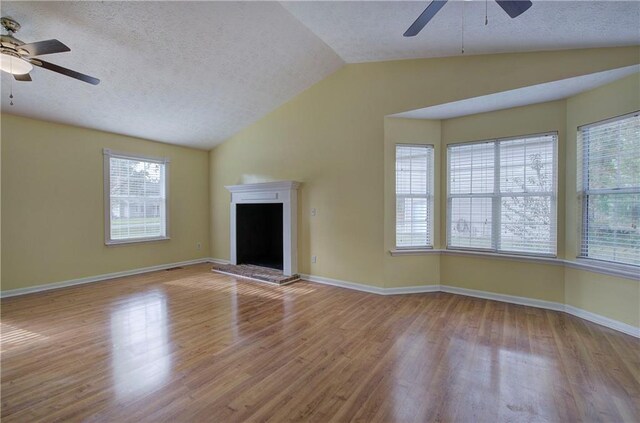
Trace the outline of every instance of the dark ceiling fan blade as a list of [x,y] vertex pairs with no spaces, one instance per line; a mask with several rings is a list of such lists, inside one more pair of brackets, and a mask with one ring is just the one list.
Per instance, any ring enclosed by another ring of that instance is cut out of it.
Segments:
[[36,56],[57,53],[66,52],[70,51],[70,48],[61,42],[55,39],[50,39],[52,40],[47,40],[33,43],[25,44],[18,46],[19,51],[21,49],[27,51],[30,56]]
[[411,37],[417,35],[447,2],[447,0],[433,0],[415,21],[407,30],[403,35],[405,37]]
[[99,79],[71,70],[54,64],[38,59],[33,59],[29,61],[34,65],[65,75],[91,84],[96,85],[100,83]]
[[532,2],[527,0],[516,0],[512,1],[496,0],[496,1],[505,12],[512,18],[514,18],[525,12],[527,10],[532,6]]
[[24,81],[26,82],[33,81],[28,73],[27,74],[23,74],[19,75],[15,74],[13,75],[16,80],[19,81]]

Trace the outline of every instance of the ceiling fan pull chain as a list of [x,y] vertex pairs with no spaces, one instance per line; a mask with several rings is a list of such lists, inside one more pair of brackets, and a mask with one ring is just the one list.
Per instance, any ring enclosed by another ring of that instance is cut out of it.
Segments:
[[465,3],[467,3],[463,1],[462,12],[462,37],[461,54],[464,54],[464,15]]
[[485,0],[485,26],[488,25],[488,11],[487,13],[488,5],[488,0]]
[[[13,95],[12,91],[13,83],[13,78],[10,78],[10,97],[9,95],[10,101],[10,106],[12,106],[14,105],[13,100]],[[10,62],[10,66],[11,76],[13,76],[13,72],[12,66],[13,62],[11,60]]]

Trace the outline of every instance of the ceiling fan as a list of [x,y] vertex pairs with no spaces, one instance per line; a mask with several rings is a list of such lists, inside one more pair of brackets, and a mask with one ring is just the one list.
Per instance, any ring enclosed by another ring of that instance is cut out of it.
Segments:
[[[426,25],[440,10],[447,2],[447,0],[433,0],[403,35],[406,37],[412,37],[418,34]],[[515,18],[526,11],[532,6],[532,2],[528,0],[518,0],[508,1],[496,0],[496,2],[511,18]]]
[[31,43],[26,44],[12,35],[20,29],[20,24],[14,20],[8,17],[1,17],[0,23],[7,33],[0,35],[0,69],[5,72],[12,74],[17,81],[32,81],[31,77],[29,73],[35,66],[65,75],[93,85],[98,85],[101,80],[45,61],[36,56],[70,51],[70,48],[58,40],[54,39]]

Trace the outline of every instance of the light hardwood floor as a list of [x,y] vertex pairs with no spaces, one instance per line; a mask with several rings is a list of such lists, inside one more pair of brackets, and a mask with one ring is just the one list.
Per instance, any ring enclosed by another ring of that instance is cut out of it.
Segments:
[[278,287],[212,273],[209,265],[196,265],[181,270],[165,271],[2,300],[1,409],[2,422],[68,421],[171,422],[286,421],[291,420],[389,422],[441,421],[474,422],[537,421],[640,421],[640,340],[562,313],[443,293],[381,296],[304,282]]

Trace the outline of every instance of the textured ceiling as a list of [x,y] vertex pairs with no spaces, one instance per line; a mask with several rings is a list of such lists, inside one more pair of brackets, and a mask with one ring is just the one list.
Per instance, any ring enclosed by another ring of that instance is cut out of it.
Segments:
[[486,3],[489,22],[485,27],[485,0],[449,1],[416,37],[406,38],[401,36],[430,2],[377,1],[371,2],[283,2],[286,8],[333,49],[348,63],[415,58],[452,56],[461,54],[463,7],[465,16],[465,54],[480,54],[527,51],[631,45],[640,44],[640,1],[556,1],[534,0],[531,8],[516,19],[512,19],[492,0]]
[[[341,67],[345,63],[409,58],[459,55],[462,2],[449,2],[416,38],[403,38],[402,34],[429,2],[303,2],[297,3],[253,2],[23,2],[3,1],[0,5],[1,14],[12,16],[23,25],[17,37],[27,42],[56,38],[70,46],[71,52],[46,56],[45,60],[100,78],[102,84],[93,86],[37,68],[32,71],[33,83],[19,83],[2,72],[2,111],[14,114],[87,127],[175,144],[208,149],[218,144]],[[533,8],[513,21],[492,1],[488,1],[489,25],[484,27],[484,1],[474,1],[465,3],[466,54],[640,44],[640,2],[553,2],[534,0]],[[15,106],[9,106],[8,94],[12,82]]]
[[23,25],[16,36],[25,42],[56,38],[69,45],[71,52],[46,56],[45,60],[100,78],[100,85],[94,86],[37,68],[32,71],[33,82],[13,82],[14,106],[8,104],[10,76],[2,72],[2,109],[9,113],[81,126],[171,143],[201,148],[211,148],[341,67],[344,63],[334,52],[278,4],[273,2],[244,3],[234,2],[12,2],[2,1],[1,15],[11,15]]
[[474,114],[564,99],[569,97],[595,88],[636,73],[640,78],[640,65],[635,65],[622,68],[605,71],[516,89],[428,107],[391,115],[392,117],[422,119],[447,119]]

